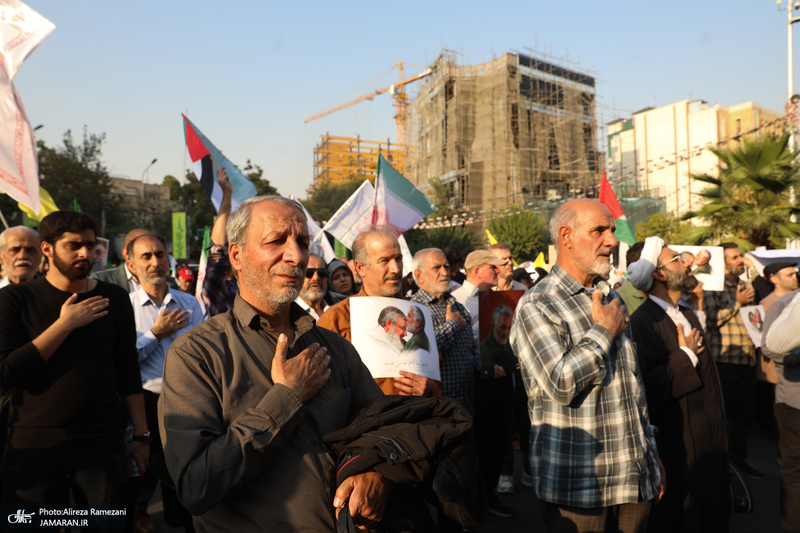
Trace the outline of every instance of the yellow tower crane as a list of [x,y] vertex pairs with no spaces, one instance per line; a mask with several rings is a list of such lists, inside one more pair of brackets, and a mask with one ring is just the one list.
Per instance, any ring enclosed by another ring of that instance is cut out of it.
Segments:
[[404,65],[413,65],[399,61],[383,74],[379,78],[384,76],[396,67],[398,68],[398,81],[394,83],[371,92],[341,104],[333,106],[305,119],[305,124],[366,100],[371,100],[376,96],[389,91],[395,103],[395,118],[397,130],[397,145],[401,156],[396,166],[398,171],[402,174],[406,170],[408,145],[407,131],[408,125],[408,98],[405,88],[408,84],[424,78],[433,72],[433,68],[427,68],[415,76],[405,79],[404,74]]

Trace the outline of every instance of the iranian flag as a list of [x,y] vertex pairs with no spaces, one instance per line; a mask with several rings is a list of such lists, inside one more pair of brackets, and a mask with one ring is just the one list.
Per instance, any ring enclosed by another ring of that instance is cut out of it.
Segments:
[[241,203],[258,194],[254,184],[219,151],[185,115],[183,115],[185,140],[193,172],[210,198],[218,213],[222,197],[222,191],[216,179],[216,167],[224,167],[233,186],[232,211],[237,210]]
[[435,205],[409,181],[393,168],[383,157],[379,154],[377,172],[376,192],[372,220],[373,224],[389,225],[395,229],[399,235],[413,227],[436,209]]
[[603,170],[599,194],[599,200],[611,213],[614,219],[616,227],[614,235],[619,241],[631,245],[637,243],[633,231],[625,215],[611,186],[606,177],[606,172]]

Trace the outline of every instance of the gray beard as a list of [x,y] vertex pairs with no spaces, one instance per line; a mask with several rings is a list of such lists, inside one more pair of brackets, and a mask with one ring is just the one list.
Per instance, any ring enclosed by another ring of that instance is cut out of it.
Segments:
[[403,350],[404,346],[402,342],[402,340],[399,334],[391,333],[387,333],[390,343],[401,351]]
[[313,288],[305,289],[300,291],[300,296],[306,301],[310,303],[315,303],[323,298],[324,298],[326,291],[320,288]]
[[697,278],[693,275],[679,274],[665,270],[666,280],[666,286],[667,290],[672,291],[687,292],[692,290],[697,286],[698,282]]

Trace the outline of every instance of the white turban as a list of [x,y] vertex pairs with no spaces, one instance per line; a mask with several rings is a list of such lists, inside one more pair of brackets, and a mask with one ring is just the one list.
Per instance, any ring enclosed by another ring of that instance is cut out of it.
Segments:
[[652,272],[656,269],[661,252],[665,245],[664,240],[659,237],[648,237],[645,241],[639,260],[628,265],[628,277],[633,286],[640,291],[647,292],[651,289],[653,281]]

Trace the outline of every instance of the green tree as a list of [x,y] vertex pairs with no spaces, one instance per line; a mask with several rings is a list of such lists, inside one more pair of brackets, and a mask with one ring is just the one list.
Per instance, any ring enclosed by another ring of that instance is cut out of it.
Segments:
[[313,183],[307,191],[307,198],[301,202],[312,216],[319,224],[323,224],[332,217],[335,213],[356,190],[363,184],[363,180],[359,179],[352,179],[335,183],[327,180]]
[[38,150],[39,172],[41,177],[41,185],[49,192],[59,209],[72,210],[73,201],[77,199],[83,212],[92,216],[101,222],[105,221],[105,235],[127,230],[131,215],[123,210],[119,196],[111,192],[111,181],[101,158],[105,135],[90,134],[85,126],[82,142],[76,143],[70,130],[65,133],[62,147],[50,148],[41,140],[37,142]]
[[707,174],[691,175],[692,179],[706,183],[711,186],[697,194],[708,201],[701,209],[684,214],[683,220],[700,217],[708,225],[688,227],[683,234],[687,243],[698,245],[708,243],[715,244],[725,239],[737,243],[744,253],[758,246],[765,246],[769,248],[784,248],[786,238],[794,239],[800,237],[800,224],[790,220],[792,215],[800,211],[789,202],[790,189],[798,186],[799,171],[796,160],[797,154],[789,145],[789,135],[785,134],[779,138],[772,135],[761,135],[752,140],[743,137],[742,144],[734,148],[722,147],[711,148],[711,152],[720,159],[718,178]]
[[258,165],[252,164],[250,159],[248,159],[244,169],[242,169],[243,174],[255,185],[258,195],[278,195],[279,193],[277,189],[271,185],[270,181],[263,178],[263,169]]
[[487,222],[486,227],[498,241],[508,244],[514,258],[518,262],[522,262],[535,259],[539,252],[546,251],[547,233],[547,223],[543,217],[531,212],[521,213],[492,219]]
[[646,221],[637,223],[635,230],[635,237],[638,242],[643,242],[647,237],[654,236],[660,236],[667,244],[685,245],[683,233],[686,229],[691,227],[691,223],[686,221],[682,221],[675,215],[658,212],[648,217]]

